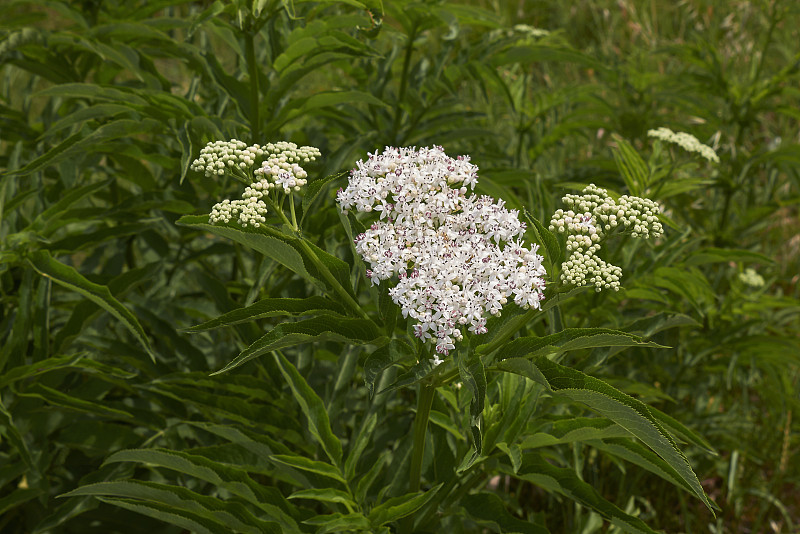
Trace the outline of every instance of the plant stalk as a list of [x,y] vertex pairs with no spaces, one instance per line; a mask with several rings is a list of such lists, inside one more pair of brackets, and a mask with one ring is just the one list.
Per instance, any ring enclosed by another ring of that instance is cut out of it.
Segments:
[[255,53],[254,44],[254,29],[245,33],[245,50],[250,86],[250,100],[251,114],[250,119],[251,139],[251,143],[255,144],[260,142],[259,92],[259,84]]
[[[428,384],[421,383],[418,398],[418,404],[413,426],[413,440],[408,492],[410,493],[419,491],[420,486],[421,472],[424,455],[425,441],[429,417],[435,393],[435,386]],[[405,518],[401,525],[401,532],[408,533],[412,532],[414,520],[414,514]]]

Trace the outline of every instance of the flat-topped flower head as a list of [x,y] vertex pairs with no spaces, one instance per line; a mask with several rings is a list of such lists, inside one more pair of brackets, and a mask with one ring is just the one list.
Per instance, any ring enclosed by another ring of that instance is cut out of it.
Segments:
[[505,209],[503,201],[468,193],[477,183],[477,168],[466,155],[451,159],[441,147],[429,148],[386,148],[382,154],[371,154],[351,171],[348,188],[338,191],[337,200],[344,211],[354,208],[361,212],[378,212],[377,221],[355,239],[355,249],[368,265],[367,275],[374,285],[395,276],[398,283],[388,291],[394,302],[400,306],[403,316],[415,319],[414,332],[420,340],[436,344],[435,365],[442,362],[438,355],[447,355],[463,337],[462,327],[478,335],[486,332],[487,315],[500,315],[502,306],[512,299],[523,308],[539,308],[543,297],[545,272],[537,244],[525,249],[521,240],[526,225],[518,220],[518,211]]
[[564,196],[562,200],[567,208],[557,210],[551,219],[549,227],[550,231],[566,234],[567,259],[562,265],[561,281],[578,286],[593,285],[597,291],[604,289],[619,290],[620,285],[621,269],[604,261],[596,255],[601,247],[600,242],[612,231],[628,233],[633,237],[660,237],[663,233],[663,228],[658,218],[660,208],[657,203],[649,199],[626,195],[622,196],[616,201],[608,195],[606,190],[590,184],[579,195],[571,194]]
[[648,137],[659,139],[663,141],[678,145],[686,151],[697,153],[707,160],[715,163],[719,163],[719,158],[713,148],[701,143],[695,136],[684,132],[675,132],[665,127],[648,130]]

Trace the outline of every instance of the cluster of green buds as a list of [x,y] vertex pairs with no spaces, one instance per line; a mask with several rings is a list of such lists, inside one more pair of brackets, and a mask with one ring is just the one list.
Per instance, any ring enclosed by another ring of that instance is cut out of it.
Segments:
[[[212,224],[220,222],[227,223],[234,219],[243,227],[251,226],[258,227],[266,221],[269,205],[279,205],[282,196],[297,192],[307,183],[307,173],[302,165],[316,160],[321,154],[317,148],[308,146],[298,147],[295,143],[287,142],[269,143],[263,146],[256,144],[250,146],[239,140],[233,139],[229,141],[217,141],[208,143],[202,150],[198,158],[193,161],[191,169],[198,172],[204,172],[207,177],[227,174],[248,185],[240,200],[224,200],[213,207],[209,219]],[[290,206],[294,215],[294,204],[290,202]]]
[[719,158],[713,148],[700,142],[696,137],[688,133],[682,132],[675,132],[665,127],[661,127],[657,129],[652,129],[648,131],[648,137],[655,138],[669,143],[676,144],[685,150],[689,152],[697,153],[707,160],[715,163],[719,163]]
[[567,235],[566,241],[567,259],[562,265],[561,281],[578,286],[593,285],[597,291],[604,289],[619,290],[622,271],[619,267],[608,263],[597,256],[603,240],[612,232],[619,229],[619,233],[628,233],[633,237],[649,238],[662,236],[663,228],[657,216],[661,208],[657,203],[649,199],[625,195],[616,200],[610,197],[606,190],[590,184],[579,195],[569,194],[562,199],[567,209],[557,209],[550,222],[549,230]]
[[742,272],[738,275],[740,280],[745,284],[751,287],[756,288],[762,287],[765,285],[765,281],[763,277],[759,274],[752,268],[747,268]]

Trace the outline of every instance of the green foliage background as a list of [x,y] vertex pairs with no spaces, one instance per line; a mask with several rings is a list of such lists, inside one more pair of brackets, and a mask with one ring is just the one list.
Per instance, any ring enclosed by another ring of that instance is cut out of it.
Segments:
[[[800,352],[800,133],[800,9],[795,2],[689,0],[681,3],[623,0],[475,2],[85,1],[3,1],[0,28],[0,531],[12,533],[417,531],[478,532],[797,532],[800,524],[800,422],[798,391]],[[474,386],[437,388],[422,466],[423,492],[405,495],[416,389],[389,386],[415,383],[413,351],[387,338],[407,328],[381,289],[370,288],[353,248],[332,196],[356,160],[387,145],[443,145],[450,155],[469,154],[481,170],[478,190],[546,222],[564,195],[592,182],[613,191],[647,195],[664,205],[667,236],[655,243],[622,242],[610,258],[625,272],[620,293],[568,292],[551,298],[555,305],[522,328],[522,339],[544,339],[535,352],[516,339],[517,360],[484,362]],[[207,141],[233,138],[262,143],[284,139],[322,149],[303,208],[302,236],[318,248],[231,233],[203,224],[213,203],[238,193],[237,184],[193,174],[188,167]],[[647,437],[626,430],[602,408],[619,390],[646,404],[688,458],[704,491],[721,509],[712,515],[698,492],[652,449]],[[646,131],[661,126],[691,133],[718,150],[717,166],[647,138]],[[369,317],[352,316],[332,295],[328,268]],[[261,354],[232,371],[211,376],[249,348]],[[737,275],[754,267],[767,281],[762,288],[747,287]],[[482,455],[472,456],[475,420],[482,421]],[[606,391],[588,405],[576,391]],[[583,385],[558,391],[556,379]],[[479,389],[487,397],[472,414]]]

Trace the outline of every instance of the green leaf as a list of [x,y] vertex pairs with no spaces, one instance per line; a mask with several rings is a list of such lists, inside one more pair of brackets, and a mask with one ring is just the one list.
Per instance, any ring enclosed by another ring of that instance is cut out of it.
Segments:
[[289,496],[288,499],[307,499],[325,502],[343,504],[353,509],[357,506],[348,493],[341,490],[330,488],[322,489],[309,489],[296,491]]
[[741,249],[726,249],[710,247],[692,253],[685,261],[686,265],[692,266],[711,263],[724,263],[733,262],[760,263],[766,265],[771,265],[775,263],[775,260],[759,253]]
[[406,343],[397,339],[392,339],[389,343],[373,351],[366,359],[363,365],[364,369],[364,377],[365,383],[371,398],[374,394],[375,382],[380,373],[393,365],[402,361],[413,361],[415,357],[414,349]]
[[323,402],[291,363],[278,352],[274,352],[273,356],[280,371],[292,391],[294,397],[307,419],[309,431],[320,444],[331,461],[337,466],[341,465],[343,451],[341,442],[332,432],[328,415]]
[[551,446],[561,444],[621,437],[630,437],[632,433],[610,420],[603,418],[571,417],[565,420],[557,421],[544,428],[538,428],[535,433],[526,436],[519,445],[523,450]]
[[481,493],[464,495],[458,504],[462,506],[469,515],[476,519],[494,524],[501,529],[501,532],[512,532],[524,534],[550,534],[545,526],[519,519],[510,514],[500,497],[493,493],[481,492]]
[[639,154],[627,140],[616,134],[611,134],[616,144],[613,150],[613,154],[618,168],[631,194],[639,196],[644,192],[648,185],[649,181],[650,172],[646,163]]
[[72,267],[63,264],[52,258],[48,252],[43,250],[39,250],[32,253],[28,259],[29,264],[40,274],[71,290],[76,291],[107,311],[120,321],[135,337],[155,362],[155,357],[145,333],[135,316],[112,295],[106,286],[92,283]]
[[319,313],[332,312],[337,314],[344,315],[345,311],[343,307],[337,303],[321,296],[313,296],[306,298],[269,298],[261,300],[249,306],[231,311],[213,319],[187,329],[185,331],[193,333],[255,320],[270,317],[287,315],[291,316],[314,315]]
[[13,421],[11,413],[7,410],[2,401],[2,397],[0,397],[0,423],[2,423],[2,430],[0,430],[0,436],[3,436],[17,451],[26,466],[36,474],[37,470],[30,452],[26,443]]
[[[233,531],[246,533],[259,534],[266,532],[280,533],[279,525],[255,517],[244,505],[233,501],[223,501],[217,498],[202,495],[182,487],[145,481],[130,480],[127,481],[101,482],[82,486],[61,496],[64,497],[87,496],[112,497],[122,497],[123,503],[132,505],[134,510],[162,520],[168,520],[163,517],[164,512],[190,518],[207,527],[212,527],[211,532]],[[113,499],[114,504],[120,505],[120,500]]]
[[197,215],[193,216],[183,216],[175,224],[189,227],[230,239],[255,250],[274,260],[304,278],[313,282],[314,278],[307,271],[302,256],[289,244],[274,237],[268,236],[256,228],[249,227],[245,228],[235,227],[231,224],[227,225],[221,224],[209,224],[208,215]]
[[522,337],[511,341],[498,350],[499,358],[504,359],[524,357],[529,358],[542,355],[565,352],[575,350],[603,347],[642,347],[667,348],[656,343],[645,340],[638,336],[616,330],[600,328],[570,328],[551,335],[540,337]]
[[369,513],[368,518],[374,528],[410,515],[422,507],[431,500],[442,486],[443,482],[425,492],[416,492],[397,497],[392,498],[374,507]]
[[342,475],[341,471],[336,467],[325,462],[312,460],[302,456],[294,455],[271,455],[269,459],[277,463],[282,464],[297,469],[310,472],[330,478],[346,484],[346,481]]
[[253,359],[271,351],[316,341],[338,341],[353,344],[361,344],[385,342],[381,332],[372,321],[361,319],[340,318],[329,316],[321,316],[290,323],[281,323],[253,343],[222,369],[212,374],[218,374],[227,372]]
[[359,513],[352,513],[348,514],[334,513],[335,514],[313,516],[302,523],[318,527],[315,534],[325,534],[333,532],[356,532],[364,530],[369,531],[371,526],[366,517]]
[[545,263],[551,265],[550,273],[552,274],[554,265],[560,265],[562,257],[562,252],[558,240],[554,234],[531,214],[527,210],[523,210],[523,214],[529,222],[529,228],[533,233],[535,237],[535,241],[541,248],[540,253],[545,257]]
[[137,462],[161,467],[203,480],[242,498],[264,511],[271,519],[279,524],[283,532],[299,533],[299,529],[295,521],[280,508],[287,505],[283,499],[274,505],[268,502],[275,499],[275,495],[264,491],[261,485],[252,480],[246,471],[197,455],[184,452],[165,449],[136,449],[118,451],[105,460],[104,465],[119,462]]
[[538,367],[549,383],[552,390],[573,400],[584,404],[620,425],[648,446],[670,465],[691,488],[693,494],[701,500],[713,513],[713,507],[687,460],[674,441],[645,404],[619,391],[601,380],[553,362],[544,357],[539,357],[533,363]]
[[516,477],[533,483],[549,491],[561,494],[575,501],[596,511],[613,524],[626,531],[637,534],[657,534],[649,527],[640,519],[627,514],[616,506],[605,499],[590,485],[580,479],[572,468],[562,468],[554,465],[538,454],[530,453],[524,455],[522,465]]
[[97,402],[73,396],[51,388],[37,382],[24,392],[17,394],[22,397],[38,398],[47,402],[55,406],[79,412],[93,414],[114,419],[131,420],[135,418],[132,414],[123,410],[114,408],[102,403],[98,400]]
[[377,422],[377,414],[372,412],[362,426],[357,436],[345,461],[344,468],[345,476],[347,480],[351,480],[355,477],[356,469],[359,460],[371,437]]
[[476,455],[482,452],[481,417],[484,407],[486,392],[486,381],[485,372],[482,360],[478,354],[474,354],[467,362],[463,357],[458,358],[458,366],[459,374],[463,383],[468,386],[472,394],[472,399],[470,405],[470,423]]
[[24,176],[34,173],[77,154],[83,154],[90,148],[101,147],[101,143],[121,138],[131,138],[138,134],[148,133],[161,128],[161,123],[152,119],[137,120],[127,119],[118,119],[100,126],[89,134],[85,135],[80,132],[71,136],[38,158],[32,161],[20,169],[6,173]]
[[327,184],[341,179],[348,176],[348,171],[342,171],[314,180],[308,181],[302,200],[303,218],[305,218],[308,208],[316,199]]

